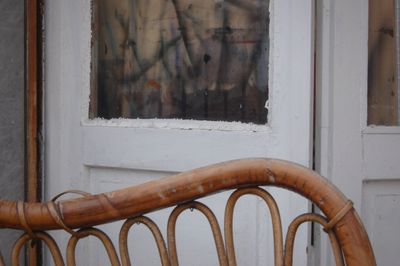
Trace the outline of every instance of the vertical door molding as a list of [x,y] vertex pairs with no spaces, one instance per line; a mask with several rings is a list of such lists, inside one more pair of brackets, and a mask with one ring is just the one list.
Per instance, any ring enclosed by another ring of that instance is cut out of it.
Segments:
[[[368,45],[368,1],[363,0],[347,1],[322,0],[318,1],[317,56],[317,72],[316,149],[316,170],[331,181],[348,197],[353,200],[356,209],[360,214],[362,202],[363,161],[362,128],[365,123],[363,114],[365,107],[361,100],[367,87]],[[330,253],[330,246],[327,240],[322,235],[319,244],[321,259],[314,265],[334,265]]]

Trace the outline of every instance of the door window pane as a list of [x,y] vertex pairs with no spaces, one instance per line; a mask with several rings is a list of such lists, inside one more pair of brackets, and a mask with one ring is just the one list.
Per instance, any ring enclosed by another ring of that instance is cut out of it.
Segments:
[[400,125],[400,92],[398,80],[400,76],[399,66],[400,60],[399,16],[400,12],[400,0],[370,0],[369,13],[369,53],[368,86],[368,125],[375,125],[396,126]]
[[265,124],[267,120],[266,102],[268,97],[269,17],[269,0],[237,0],[233,1],[211,0],[97,0],[94,4],[93,29],[92,76],[90,107],[90,117],[115,118],[173,118],[207,120],[239,121]]

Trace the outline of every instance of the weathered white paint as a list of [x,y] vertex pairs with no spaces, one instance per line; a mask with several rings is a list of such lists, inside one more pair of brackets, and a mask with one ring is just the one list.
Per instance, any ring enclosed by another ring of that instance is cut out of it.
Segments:
[[[318,3],[318,9],[317,66],[317,120],[316,163],[317,169],[321,174],[327,177],[353,201],[356,210],[360,213],[370,235],[374,235],[372,241],[378,260],[378,265],[395,265],[398,260],[398,253],[378,251],[383,249],[387,251],[391,250],[389,246],[391,242],[381,238],[388,232],[398,230],[395,212],[391,215],[387,210],[398,208],[398,205],[387,205],[387,208],[381,208],[387,203],[385,198],[379,210],[374,207],[375,201],[382,194],[388,195],[393,191],[392,184],[400,179],[400,166],[398,159],[400,155],[400,131],[398,127],[367,127],[368,38],[368,1],[364,0],[345,1],[323,0]],[[333,265],[329,244],[325,236],[320,243],[321,256],[314,265]],[[384,227],[376,227],[370,225],[377,221],[378,213],[384,216]],[[385,256],[385,263],[380,264],[381,256]],[[376,186],[371,184],[379,184],[379,194]],[[369,183],[373,180],[378,183]]]
[[398,261],[398,248],[400,245],[400,231],[398,229],[400,218],[400,181],[398,176],[397,180],[385,180],[379,179],[374,181],[368,180],[364,182],[363,199],[363,210],[362,210],[366,228],[373,243],[374,251],[377,258],[377,265],[396,265]]
[[400,157],[400,133],[395,134],[363,134],[363,170],[365,179],[372,180],[377,178],[382,179],[400,179],[400,167],[399,163]]
[[84,118],[82,125],[86,126],[96,126],[109,127],[142,128],[164,129],[199,130],[235,131],[256,132],[263,132],[270,131],[271,133],[271,128],[268,124],[264,125],[260,125],[249,123],[236,122],[216,121],[210,121],[174,119],[126,119],[122,118],[116,119],[104,119],[100,118],[90,119]]
[[[272,1],[271,8],[272,16],[271,20],[270,113],[269,125],[260,126],[221,122],[145,120],[87,121],[87,115],[90,78],[90,0],[71,1],[55,0],[46,3],[46,134],[46,198],[65,190],[75,188],[95,193],[152,180],[174,173],[209,164],[232,159],[248,157],[275,157],[294,161],[306,166],[310,165],[311,151],[313,56],[313,0],[288,0]],[[236,218],[235,228],[239,250],[239,261],[247,260],[252,265],[270,265],[272,261],[272,231],[260,200],[251,198],[244,202],[243,215]],[[308,203],[292,193],[271,189],[280,204],[285,229],[288,225],[288,221],[300,212],[308,211]],[[188,261],[192,255],[203,265],[212,265],[215,258],[211,256],[199,257],[187,228],[183,225],[182,248],[187,248],[183,261]],[[79,252],[84,255],[83,265],[96,265],[103,260],[94,244],[79,244]],[[307,235],[304,227],[297,238],[295,253],[300,265],[306,265],[305,249],[307,244]],[[223,207],[222,199],[210,199],[220,218]],[[201,245],[202,252],[214,254],[213,245]],[[194,233],[201,237],[201,243],[208,243],[202,230]],[[57,239],[66,240],[66,235],[56,234]],[[156,260],[149,258],[143,250],[141,259]],[[114,226],[106,230],[116,230]]]

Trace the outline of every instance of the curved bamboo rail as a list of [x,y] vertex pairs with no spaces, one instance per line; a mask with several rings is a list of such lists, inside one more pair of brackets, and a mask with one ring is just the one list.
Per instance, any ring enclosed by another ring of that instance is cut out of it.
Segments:
[[[286,161],[267,159],[248,159],[228,162],[197,169],[174,176],[112,192],[100,194],[72,200],[67,200],[56,203],[64,224],[70,228],[80,228],[93,226],[140,215],[200,198],[223,190],[264,185],[274,186],[289,189],[302,195],[317,205],[325,215],[337,237],[343,251],[346,265],[351,266],[365,265],[370,266],[376,265],[374,255],[366,232],[355,210],[348,208],[348,200],[342,193],[325,179],[314,172],[301,166]],[[21,209],[16,202],[0,200],[0,226],[11,228],[36,231],[59,229],[63,228],[51,212],[47,203],[25,203],[23,207],[24,213],[21,220]]]

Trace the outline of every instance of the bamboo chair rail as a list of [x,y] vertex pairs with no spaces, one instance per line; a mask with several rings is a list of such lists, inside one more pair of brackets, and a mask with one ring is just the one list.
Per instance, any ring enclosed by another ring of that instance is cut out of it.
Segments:
[[[178,216],[187,208],[199,210],[207,219],[212,230],[220,265],[236,265],[233,231],[233,213],[236,202],[241,196],[249,194],[255,195],[263,199],[270,211],[273,229],[275,265],[292,265],[293,260],[292,256],[294,241],[298,227],[304,222],[313,222],[321,224],[329,236],[337,265],[357,266],[361,265],[370,266],[376,265],[374,255],[366,232],[358,216],[351,203],[341,192],[325,179],[313,171],[287,161],[268,159],[247,159],[222,163],[197,169],[170,177],[113,192],[91,195],[77,191],[71,192],[81,194],[81,198],[56,202],[57,197],[46,203],[29,203],[0,200],[0,227],[18,229],[25,231],[12,247],[12,265],[18,265],[18,259],[21,249],[26,243],[40,241],[47,245],[56,265],[65,265],[61,252],[52,237],[44,231],[62,229],[72,234],[67,246],[66,259],[67,265],[75,265],[75,248],[79,240],[90,235],[98,238],[104,244],[111,265],[130,265],[127,240],[130,228],[138,223],[145,225],[152,233],[156,242],[162,265],[178,265],[178,259],[175,240],[175,227]],[[314,214],[302,214],[290,224],[284,243],[279,212],[276,202],[268,192],[257,186],[276,186],[296,192],[313,202],[325,216]],[[229,198],[225,209],[224,230],[224,240],[215,215],[209,208],[196,200],[205,196],[230,189],[236,189]],[[150,212],[176,205],[169,218],[167,229],[167,245],[156,223],[143,215]],[[93,226],[126,219],[120,231],[119,240],[119,258],[112,242],[106,234]],[[2,259],[0,254],[0,265],[2,265]]]

